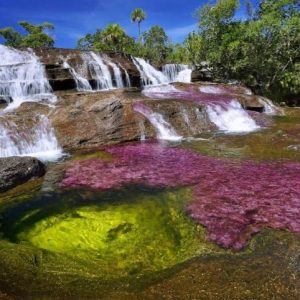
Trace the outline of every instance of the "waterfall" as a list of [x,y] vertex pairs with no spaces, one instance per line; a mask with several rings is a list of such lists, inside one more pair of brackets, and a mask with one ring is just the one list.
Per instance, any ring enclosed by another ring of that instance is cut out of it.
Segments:
[[167,77],[161,72],[157,70],[151,65],[147,62],[144,59],[140,58],[133,57],[132,60],[135,65],[140,73],[140,74],[142,81],[142,85],[144,86],[155,85],[164,84],[168,84],[169,82]]
[[145,141],[146,140],[145,127],[144,122],[145,121],[141,120],[139,122],[140,135],[140,139],[141,141]]
[[88,80],[82,77],[76,72],[74,68],[72,68],[66,61],[63,63],[63,67],[69,70],[76,83],[77,89],[79,91],[91,91],[92,89],[92,88]]
[[126,83],[126,87],[131,87],[131,83],[129,75],[126,69],[122,67],[123,70],[125,74]]
[[134,106],[135,111],[140,113],[146,117],[154,127],[156,129],[157,133],[157,138],[163,140],[175,141],[179,141],[183,138],[182,137],[178,135],[173,127],[165,120],[161,114],[154,112],[148,107],[143,104],[139,103]]
[[283,114],[283,111],[278,108],[268,99],[264,97],[259,97],[259,101],[264,107],[264,112],[268,115],[276,115],[274,114],[279,113]]
[[0,95],[6,98],[11,97],[13,101],[4,110],[10,110],[19,107],[23,102],[30,101],[36,101],[47,100],[51,102],[55,102],[56,98],[52,93],[51,87],[45,75],[44,65],[42,65],[37,57],[31,50],[25,51],[18,50],[1,45],[0,46],[0,59],[1,63],[0,68]]
[[[121,68],[124,69],[120,66],[115,63],[106,55],[99,55],[93,52],[89,52],[91,57],[93,59],[89,61],[89,69],[93,79],[97,82],[97,90],[107,90],[117,88],[124,88],[125,84],[130,88],[130,81],[129,76],[126,70],[125,70],[126,82],[124,85],[122,75]],[[110,67],[113,72],[113,77],[110,71]]]
[[113,70],[115,81],[115,87],[118,88],[124,88],[124,85],[122,77],[122,73],[120,67],[118,65],[111,61],[109,57],[105,55],[106,56],[103,56],[104,61],[110,66]]
[[162,70],[164,75],[168,78],[169,82],[183,82],[190,83],[191,81],[191,76],[192,70],[188,65],[180,64],[167,64],[165,65],[164,65]]
[[90,52],[90,53],[92,60],[89,65],[90,70],[92,77],[96,80],[97,86],[97,90],[104,90],[113,89],[113,85],[112,78],[110,71],[108,67],[100,56],[93,52]]
[[236,100],[232,100],[229,104],[225,103],[221,106],[221,105],[207,105],[207,111],[209,118],[219,129],[228,133],[237,133],[250,132],[256,130],[260,128],[252,118],[248,114],[242,107],[240,103]]
[[62,156],[62,150],[59,145],[54,133],[54,129],[50,125],[48,118],[46,116],[42,115],[37,125],[29,132],[19,132],[17,126],[13,123],[8,123],[6,127],[0,125],[0,157],[19,156],[29,156],[36,157],[44,161],[54,161],[58,159]]

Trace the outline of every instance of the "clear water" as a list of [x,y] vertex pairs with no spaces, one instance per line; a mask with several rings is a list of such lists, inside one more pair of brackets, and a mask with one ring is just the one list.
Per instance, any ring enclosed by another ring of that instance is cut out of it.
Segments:
[[[290,196],[298,191],[297,161],[300,161],[299,152],[288,145],[299,143],[299,117],[296,111],[287,116],[274,118],[275,127],[245,135],[213,135],[207,140],[184,142],[179,145],[150,143],[127,144],[76,155],[64,164],[56,166],[45,179],[56,182],[57,175],[51,179],[51,173],[55,174],[61,169],[60,181],[66,176],[69,184],[80,185],[75,188],[70,186],[43,190],[43,181],[32,181],[0,197],[1,220],[0,257],[0,279],[6,286],[5,291],[24,296],[35,295],[39,298],[53,296],[128,298],[161,298],[167,293],[173,297],[177,295],[208,296],[213,292],[222,291],[230,298],[244,298],[248,293],[255,298],[263,293],[267,300],[273,293],[272,287],[280,290],[284,297],[294,297],[293,290],[298,283],[297,259],[300,247],[300,235],[295,233],[299,222],[297,218],[291,218],[299,209],[299,198]],[[218,246],[238,232],[243,232],[241,242],[249,238],[248,231],[238,227],[250,217],[250,230],[256,230],[259,215],[255,209],[256,205],[260,205],[259,213],[267,212],[271,228],[283,228],[278,225],[292,226],[284,230],[259,228],[261,232],[250,237],[249,245],[235,253]],[[241,201],[232,205],[231,195],[237,195]],[[217,242],[209,242],[215,237],[209,235],[217,229]],[[199,211],[199,199],[206,205]],[[274,205],[268,206],[266,202],[275,200]],[[244,285],[249,276],[254,280]],[[198,223],[201,213],[204,219]],[[202,226],[201,222],[206,224],[207,230]],[[195,212],[191,218],[190,209]],[[195,182],[199,188],[194,189]],[[255,197],[251,196],[255,189]]]

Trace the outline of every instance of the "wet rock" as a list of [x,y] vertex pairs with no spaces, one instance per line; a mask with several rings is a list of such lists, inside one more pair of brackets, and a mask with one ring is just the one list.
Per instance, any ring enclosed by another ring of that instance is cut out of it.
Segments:
[[300,144],[296,144],[298,145],[290,145],[286,148],[289,150],[298,151],[300,151]]
[[13,102],[13,101],[12,97],[8,96],[0,96],[0,104],[8,104],[12,102]]
[[24,183],[34,177],[42,177],[45,173],[45,165],[36,158],[28,157],[9,157],[5,158],[0,158],[0,192],[6,191],[14,187]]

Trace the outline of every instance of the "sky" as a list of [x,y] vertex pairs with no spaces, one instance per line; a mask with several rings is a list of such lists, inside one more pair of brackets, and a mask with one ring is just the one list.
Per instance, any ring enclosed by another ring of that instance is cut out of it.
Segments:
[[[130,36],[137,36],[137,24],[131,22],[130,17],[131,12],[136,8],[141,8],[146,12],[147,16],[146,21],[142,23],[142,31],[149,29],[152,25],[160,25],[165,29],[172,42],[181,42],[186,36],[190,32],[197,28],[197,21],[194,16],[195,10],[206,3],[215,1],[199,0],[0,0],[0,28],[7,27],[13,27],[19,31],[22,32],[17,22],[25,20],[34,24],[38,24],[45,21],[55,24],[55,29],[51,34],[55,39],[55,46],[65,48],[74,48],[78,39],[88,33],[93,33],[96,28],[103,28],[109,23],[117,23],[121,25]],[[241,17],[246,13],[243,5],[238,13]]]

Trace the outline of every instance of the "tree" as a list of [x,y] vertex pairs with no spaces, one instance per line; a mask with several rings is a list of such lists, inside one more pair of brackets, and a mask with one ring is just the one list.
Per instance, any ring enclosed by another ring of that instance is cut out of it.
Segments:
[[143,41],[142,50],[141,56],[142,56],[148,59],[153,63],[157,65],[161,65],[161,64],[165,63],[166,59],[168,55],[171,50],[168,37],[163,28],[157,25],[152,27],[148,31],[144,32],[142,36]]
[[48,30],[54,30],[54,25],[50,23],[46,22],[37,25],[33,25],[25,21],[21,21],[17,23],[24,28],[27,33],[25,36],[23,36],[12,28],[8,27],[9,28],[4,28],[0,30],[0,34],[5,40],[5,45],[15,47],[54,47],[54,39],[43,31]]
[[140,25],[142,21],[144,21],[146,19],[146,15],[144,11],[140,8],[136,8],[131,14],[131,19],[133,22],[137,22],[138,24],[138,33],[140,37],[141,34]]
[[14,47],[19,47],[21,43],[22,37],[19,33],[12,28],[10,27],[5,27],[7,28],[0,29],[0,36],[2,36],[5,40],[4,44],[7,46]]
[[213,5],[206,5],[196,12],[199,19],[199,32],[189,36],[186,42],[191,58],[195,58],[195,63],[200,65],[201,61],[209,62],[215,78],[226,80],[236,79],[266,95],[280,99],[284,94],[300,92],[299,72],[300,68],[300,4],[298,0],[261,0],[257,10],[249,13],[248,20],[237,20],[235,14],[240,1],[232,0],[219,0]]
[[135,45],[134,39],[126,34],[125,30],[118,24],[109,24],[106,28],[102,29],[97,29],[95,34],[88,34],[84,37],[78,40],[77,44],[77,48],[84,50],[111,51],[118,52],[124,52],[130,54],[134,51]]
[[190,63],[190,61],[189,52],[187,47],[186,44],[182,44],[178,43],[174,45],[171,45],[170,47],[170,51],[167,56],[166,61],[169,63],[188,64]]

